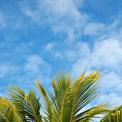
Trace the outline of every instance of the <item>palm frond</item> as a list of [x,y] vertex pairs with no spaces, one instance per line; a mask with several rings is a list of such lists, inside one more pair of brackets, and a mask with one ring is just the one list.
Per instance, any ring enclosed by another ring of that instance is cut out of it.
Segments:
[[33,90],[30,90],[30,91],[27,97],[27,103],[29,106],[31,113],[33,113],[33,116],[30,117],[34,119],[32,120],[35,120],[37,122],[41,122],[42,120],[42,116],[40,114],[40,110],[41,106],[39,100],[39,98],[37,98]]
[[16,107],[15,109],[15,105],[14,107],[11,102],[8,100],[4,98],[0,98],[0,122],[22,122],[22,120],[18,113],[17,112]]
[[39,82],[40,81],[36,81],[36,85],[39,90],[45,101],[46,106],[45,110],[46,108],[46,112],[47,118],[46,116],[44,120],[46,120],[44,121],[50,120],[50,122],[53,122],[52,113],[52,108],[51,110],[52,107],[48,96],[46,91],[43,87]]
[[25,93],[22,89],[13,87],[10,90],[10,99],[15,106],[19,114],[22,116],[23,120],[23,121],[27,122],[26,121],[28,122],[29,121],[42,122],[42,118],[40,114],[40,110],[41,106],[39,100],[39,98],[37,98],[33,90],[30,91],[29,94],[25,94]]
[[[87,109],[87,110],[80,113],[75,116],[76,120],[74,121],[79,122],[80,120],[83,121],[90,121],[91,119],[98,118],[97,115],[100,115],[101,113],[105,113],[109,111],[107,108],[106,110],[107,106],[108,105],[100,105],[93,107],[89,109]],[[78,119],[77,120],[77,118],[78,118]]]
[[[67,106],[71,96],[70,92],[72,81],[71,82],[71,77],[69,75],[65,74],[62,74],[58,76],[57,79],[52,81],[52,85],[54,92],[54,94],[51,94],[51,98],[50,102],[51,101],[53,105],[53,109],[54,115],[53,115],[56,121],[57,119],[59,122],[68,121],[69,119],[67,115],[67,114],[71,112],[70,111],[71,107],[69,105],[69,107]],[[66,110],[68,111],[65,111]]]
[[122,122],[122,105],[120,106],[115,108],[106,114],[104,118],[103,116],[103,119],[99,122]]
[[100,105],[92,108],[87,111],[81,111],[83,108],[95,99],[97,95],[97,91],[96,82],[98,79],[100,75],[98,72],[94,72],[87,76],[86,77],[84,72],[77,80],[73,81],[72,81],[70,76],[66,74],[62,74],[58,76],[56,80],[52,80],[53,93],[51,93],[47,94],[45,89],[43,88],[39,82],[36,83],[38,87],[46,102],[47,106],[46,105],[47,113],[48,113],[47,116],[50,115],[53,121],[50,121],[50,118],[49,121],[50,122],[77,122],[88,121],[96,115],[99,114],[106,112],[107,109],[106,106]]
[[[72,92],[73,98],[72,102],[73,100],[72,107],[73,105],[72,112],[72,119],[74,119],[74,121],[81,120],[82,116],[82,112],[81,113],[82,108],[83,108],[90,103],[95,99],[97,95],[97,91],[96,82],[98,79],[100,75],[98,72],[94,72],[89,75],[85,77],[83,76],[85,75],[81,75],[78,79],[78,80],[75,81],[72,86]],[[80,114],[81,116],[79,116]],[[74,117],[75,115],[75,119]]]

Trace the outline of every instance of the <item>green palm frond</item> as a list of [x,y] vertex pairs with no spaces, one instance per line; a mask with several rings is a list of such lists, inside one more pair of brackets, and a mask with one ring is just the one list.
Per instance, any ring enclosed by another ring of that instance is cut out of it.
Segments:
[[18,88],[12,87],[12,89],[10,89],[10,99],[15,106],[18,112],[22,117],[24,122],[29,121],[42,122],[42,116],[40,114],[40,110],[41,106],[39,100],[39,98],[37,98],[33,90],[30,90],[29,94],[25,94],[25,93],[22,89]]
[[106,109],[106,106],[108,105],[100,105],[96,106],[86,110],[86,111],[81,112],[80,114],[76,115],[76,118],[80,118],[76,120],[76,122],[80,122],[78,121],[80,120],[84,122],[90,121],[91,119],[98,118],[97,115],[102,114],[100,113],[104,113],[110,111]]
[[0,122],[22,122],[22,120],[18,113],[17,112],[16,107],[15,109],[15,105],[14,107],[11,102],[8,100],[4,98],[0,98]]
[[25,111],[25,106],[27,106],[26,99],[25,101],[26,96],[25,92],[21,89],[19,88],[11,87],[10,90],[9,94],[9,98],[15,106],[18,112],[22,118],[24,122],[25,121],[26,122],[26,117],[27,115]]
[[61,74],[57,79],[52,81],[53,93],[47,94],[45,89],[43,88],[39,82],[36,83],[44,98],[46,103],[50,103],[50,108],[49,110],[46,106],[46,109],[48,109],[47,114],[50,110],[50,115],[53,121],[50,121],[50,118],[49,121],[50,122],[80,122],[89,120],[94,117],[95,117],[95,115],[103,113],[107,110],[105,105],[100,105],[83,112],[81,111],[84,107],[90,103],[96,98],[97,94],[96,89],[97,89],[96,85],[96,81],[97,81],[100,75],[98,72],[94,72],[87,76],[85,76],[84,72],[77,80],[73,81],[72,81],[70,76],[69,75]]
[[115,108],[105,115],[105,117],[99,122],[122,122],[122,105],[120,106]]
[[40,81],[36,81],[36,84],[40,92],[44,99],[45,104],[44,107],[43,105],[45,114],[40,114],[41,105],[40,102],[39,98],[38,98],[33,90],[30,90],[29,93],[25,93],[21,88],[16,87],[12,87],[10,90],[9,97],[8,99],[2,98],[0,98],[0,122],[90,122],[99,116],[96,115],[104,114],[103,113],[107,115],[100,121],[103,122],[121,122],[122,116],[122,106],[119,107],[111,111],[111,112],[108,110],[106,105],[98,105],[94,107],[90,108],[86,110],[84,108],[94,100],[98,94],[97,93],[97,88],[96,83],[100,76],[99,72],[92,72],[92,73],[86,76],[84,72],[80,77],[73,81],[70,75],[64,74],[59,75],[56,79],[52,80],[51,85],[52,83],[53,92],[47,92],[44,88],[39,82]]
[[29,106],[31,113],[32,113],[34,114],[30,117],[34,119],[32,120],[35,120],[35,122],[41,122],[42,120],[42,116],[40,114],[40,110],[41,106],[39,100],[39,98],[37,98],[33,90],[30,90],[30,91],[27,97],[27,102]]
[[[88,76],[86,77],[81,76],[79,79],[74,82],[72,90],[73,98],[73,104],[74,108],[73,109],[73,114],[74,116],[78,114],[80,115],[82,113],[80,112],[83,107],[84,109],[84,107],[95,99],[97,94],[96,93],[96,88],[95,83],[96,81],[99,77],[99,73],[93,73]],[[79,119],[78,117],[77,119]],[[76,117],[75,118],[76,120]]]
[[44,117],[44,121],[47,122],[49,120],[51,121],[49,122],[53,122],[52,113],[52,107],[48,96],[46,91],[39,82],[40,81],[36,81],[36,85],[42,95],[44,99],[46,104],[46,109],[45,107],[46,111],[47,112],[45,112],[47,116],[48,117]]
[[66,106],[70,104],[69,101],[71,97],[70,91],[72,82],[71,79],[72,78],[68,75],[67,75],[62,74],[58,76],[57,79],[52,81],[52,85],[54,92],[54,94],[50,94],[51,98],[51,100],[50,100],[53,105],[53,110],[52,110],[54,114],[53,115],[56,121],[57,119],[60,122],[69,120],[68,115],[69,114],[71,110],[70,111],[71,107],[69,106],[70,107]]

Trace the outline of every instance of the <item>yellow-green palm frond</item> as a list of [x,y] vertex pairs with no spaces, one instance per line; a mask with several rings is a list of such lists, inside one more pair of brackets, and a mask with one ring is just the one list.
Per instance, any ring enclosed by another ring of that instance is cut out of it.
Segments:
[[24,122],[29,121],[42,122],[42,116],[40,114],[40,110],[41,106],[39,100],[39,98],[37,98],[33,90],[30,90],[29,94],[25,94],[25,93],[22,89],[13,87],[10,90],[10,99],[15,106],[18,112],[22,117]]
[[[50,109],[48,109],[47,114],[50,110],[50,115],[53,121],[48,121],[51,122],[80,122],[89,120],[90,119],[96,115],[99,114],[106,112],[106,106],[103,105],[97,106],[88,110],[88,111],[83,112],[81,111],[84,107],[90,103],[96,98],[97,94],[96,89],[97,89],[96,85],[96,81],[97,81],[100,75],[98,72],[94,72],[87,76],[86,77],[84,72],[77,80],[73,81],[72,80],[70,76],[66,74],[62,74],[58,76],[56,80],[52,80],[53,93],[47,94],[45,89],[44,89],[38,81],[37,85],[46,101],[46,103],[50,103]],[[87,120],[86,119],[87,117]]]
[[0,98],[0,122],[23,122],[16,109],[14,105],[8,100],[4,98]]
[[61,102],[63,100],[63,96],[70,85],[71,83],[70,77],[66,75],[61,74],[61,75],[57,77],[57,83],[54,79],[52,82],[53,89],[55,94],[55,96],[51,93],[47,94],[47,92],[46,91],[38,81],[36,81],[36,84],[40,92],[44,98],[45,99],[46,107],[46,112],[47,118],[49,122],[54,122],[58,121],[60,122],[58,118],[59,118],[60,114],[58,114],[59,108],[62,108],[63,106]]
[[27,102],[29,106],[31,113],[33,113],[33,116],[32,114],[31,119],[37,122],[41,122],[42,120],[42,116],[40,114],[40,110],[41,106],[39,100],[39,98],[37,98],[33,90],[30,90],[30,91],[27,97]]
[[[82,75],[73,83],[72,88],[72,97],[73,95],[72,100],[73,101],[72,104],[73,108],[72,109],[72,116],[71,116],[74,121],[78,121],[82,120],[83,115],[84,116],[82,112],[81,111],[84,107],[90,103],[95,99],[97,95],[97,91],[96,82],[99,78],[100,74],[97,72],[92,72],[91,74],[85,77],[86,76]],[[106,110],[105,107],[101,106],[102,107],[98,106],[99,107],[101,111],[102,112]],[[94,111],[93,110],[91,115],[93,115],[93,112],[95,113],[94,114],[98,114],[100,111],[98,111],[98,113],[95,111]],[[97,107],[93,108],[96,109],[97,109]],[[85,112],[84,113],[85,115]]]
[[[83,122],[81,121],[85,122],[90,121],[92,118],[94,121],[94,118],[99,118],[98,114],[99,116],[101,113],[105,113],[109,111],[107,108],[106,110],[107,106],[108,105],[100,105],[96,106],[86,110],[86,111],[81,112],[81,113],[76,115],[76,120],[74,121],[79,122],[80,119],[80,122]],[[77,120],[77,118],[78,118],[78,119]]]
[[[50,100],[52,104],[53,108],[53,110],[52,110],[54,114],[53,115],[54,119],[55,118],[54,120],[58,120],[60,122],[66,121],[68,120],[68,116],[67,115],[69,111],[70,114],[69,108],[70,110],[70,106],[68,107],[67,105],[71,103],[68,103],[70,99],[71,95],[70,91],[72,83],[71,77],[69,75],[65,74],[62,74],[58,76],[56,80],[52,80],[52,85],[54,93],[50,93],[51,100]],[[66,109],[67,111],[65,111]],[[66,116],[66,120],[65,118]]]
[[36,85],[39,90],[45,101],[45,103],[46,109],[45,107],[46,111],[45,114],[46,112],[46,117],[42,117],[45,119],[42,119],[46,122],[48,122],[50,119],[50,122],[53,122],[52,113],[52,108],[48,95],[46,91],[43,87],[39,82],[40,81],[36,81]]
[[103,119],[99,122],[122,122],[122,105],[120,106],[115,108],[106,114],[104,118],[103,116]]

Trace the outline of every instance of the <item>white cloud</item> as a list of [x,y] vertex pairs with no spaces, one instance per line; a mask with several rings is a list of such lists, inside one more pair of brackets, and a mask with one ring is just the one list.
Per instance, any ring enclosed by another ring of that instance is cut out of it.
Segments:
[[[6,79],[9,78],[9,80],[7,83],[6,82],[7,86],[9,81],[9,83],[11,85],[16,85],[14,84],[21,86],[21,87],[26,89],[27,91],[28,87],[34,87],[34,82],[35,80],[39,80],[43,82],[43,84],[45,84],[49,85],[49,82],[48,82],[52,72],[52,68],[50,64],[49,64],[43,59],[39,55],[33,54],[31,55],[26,55],[27,59],[26,61],[24,60],[23,59],[23,64],[19,65],[15,64],[12,63],[12,61],[10,65],[9,63],[3,64],[1,62],[0,67],[0,79],[8,80]],[[0,90],[3,90],[3,88],[8,87],[3,84],[5,83],[2,83],[1,86]]]
[[[108,39],[104,40],[100,42],[96,42],[92,50],[91,49],[89,55],[87,55],[84,57],[80,56],[82,57],[80,58],[74,63],[73,68],[73,72],[80,72],[85,69],[94,69],[92,68],[100,69],[104,68],[114,70],[119,70],[118,68],[119,64],[121,67],[122,55],[122,46],[121,41],[113,39]],[[88,50],[87,48],[86,53]],[[76,53],[75,54],[76,56]],[[81,69],[82,68],[84,69]]]
[[108,72],[103,73],[102,77],[101,78],[99,84],[100,82],[101,95],[99,97],[99,102],[106,103],[108,103],[112,105],[117,105],[115,106],[120,105],[122,104],[121,102],[122,100],[121,92],[122,94],[122,77],[118,74],[116,72],[110,71],[111,72],[106,73]]
[[121,95],[119,95],[115,93],[110,93],[108,94],[102,94],[99,98],[100,103],[101,102],[110,104],[112,106],[118,106],[122,104],[121,100],[122,102],[122,98]]
[[0,78],[3,78],[11,75],[14,74],[17,69],[17,66],[6,64],[0,64]]
[[25,66],[25,70],[28,71],[35,73],[34,74],[38,72],[40,72],[44,70],[46,72],[48,72],[50,69],[52,67],[39,56],[37,55],[32,55],[27,58],[27,62]]
[[[102,74],[102,76],[99,82],[100,83],[101,95],[99,100],[97,101],[103,102],[107,102],[113,105],[120,105],[122,100],[121,94],[122,92],[122,78],[121,74],[122,70],[122,39],[120,33],[121,35],[121,30],[120,28],[119,33],[113,32],[108,33],[111,35],[107,35],[105,32],[103,35],[101,35],[100,39],[96,38],[95,40],[96,40],[92,48],[90,48],[90,47],[86,49],[86,53],[89,49],[89,52],[87,56],[82,56],[82,55],[74,61],[74,63],[72,66],[72,73],[76,76],[78,76],[82,71],[86,69],[90,72],[94,70],[100,70]],[[74,55],[76,55],[76,52],[74,52]],[[114,33],[114,35],[111,34]],[[118,39],[117,37],[118,35]],[[88,44],[87,42],[86,44]]]
[[64,57],[62,53],[60,52],[55,52],[54,55],[55,58],[60,59],[64,59]]
[[84,13],[80,12],[78,8],[79,4],[83,4],[82,0],[76,0],[78,1],[70,0],[66,0],[68,1],[62,0],[49,0],[51,1],[45,0],[40,0],[36,3],[35,7],[37,9],[33,9],[29,3],[30,2],[21,2],[21,9],[24,14],[32,19],[32,20],[40,25],[47,25],[51,26],[52,30],[55,34],[62,33],[68,34],[67,35],[67,39],[65,40],[71,41],[71,42],[75,40],[77,36],[81,36],[81,30],[87,22],[88,18],[88,16]]
[[[121,92],[122,84],[122,80],[121,82],[122,77],[120,76],[122,65],[122,29],[120,25],[121,21],[117,21],[117,17],[112,23],[108,25],[104,25],[103,23],[97,23],[91,20],[89,16],[81,11],[79,9],[80,1],[83,5],[83,1],[77,0],[76,2],[73,0],[49,0],[51,1],[45,0],[38,0],[36,4],[35,4],[33,8],[29,3],[29,1],[24,3],[25,4],[22,3],[21,9],[24,14],[32,19],[32,21],[33,21],[42,26],[50,26],[55,35],[56,34],[62,34],[66,35],[66,41],[68,41],[67,45],[69,45],[67,50],[64,50],[60,52],[59,49],[54,55],[54,56],[59,58],[60,56],[60,59],[65,59],[74,64],[72,66],[72,71],[75,76],[79,75],[83,70],[88,69],[88,73],[94,69],[100,70],[103,74],[103,75],[101,80],[103,88],[105,83],[105,89],[107,89],[105,94],[103,91],[101,101],[104,101],[107,96],[109,98],[105,100],[108,100],[112,98],[117,100],[110,101],[111,103],[115,103],[119,104],[122,99],[119,95],[119,92]],[[27,71],[33,71],[41,73],[40,72],[39,67],[45,66],[48,65],[41,57],[37,56],[31,57],[29,57],[26,66],[25,65]],[[88,42],[76,42],[79,41],[82,34],[96,37],[92,40],[95,40],[92,47],[91,46]],[[50,50],[54,47],[50,44],[47,44],[45,48],[45,49]],[[69,41],[73,43],[69,44]]]
[[[112,38],[104,40],[101,42],[96,42],[96,44],[93,50],[92,57],[91,57],[93,60],[93,62],[92,62],[94,66],[102,68],[103,67],[107,67],[108,69],[108,67],[112,68],[116,68],[116,65],[117,67],[120,63],[121,65],[122,57],[122,44],[120,40],[110,39]],[[94,60],[93,58],[94,56]]]
[[77,16],[77,12],[76,12],[74,7],[73,0],[66,0],[68,1],[63,0],[59,0],[58,3],[56,0],[52,0],[50,1],[45,1],[45,4],[46,2],[48,6],[47,6],[49,10],[51,10],[55,13],[60,15],[64,15],[69,13],[70,15],[69,11],[71,10],[71,14],[73,11],[75,14],[75,11]]
[[5,17],[4,13],[0,11],[0,30],[6,27],[7,25],[6,17]]
[[35,84],[34,83],[35,80],[38,80],[42,82],[44,86],[46,84],[48,87],[49,85],[49,79],[51,76],[52,70],[52,66],[45,61],[42,57],[36,54],[33,54],[25,56],[27,57],[26,60],[23,65],[18,67],[18,69],[14,71],[15,75],[14,78],[12,77],[14,80],[14,81],[16,80],[20,82],[17,82],[17,86],[18,85],[23,87],[21,88],[28,89],[28,87],[34,88]]
[[100,33],[104,31],[105,27],[105,25],[101,23],[94,23],[90,22],[92,23],[88,23],[84,29],[84,35],[88,35],[92,36],[92,35],[96,36],[100,34]]
[[80,42],[74,42],[70,44],[67,45],[69,46],[65,49],[60,51],[55,51],[54,53],[54,57],[62,59],[65,59],[70,62],[70,63],[75,61],[81,57],[85,57],[89,55],[90,51],[89,46],[88,44],[84,42],[85,43],[78,41]]
[[74,61],[79,58],[81,57],[85,57],[89,56],[90,51],[89,47],[87,43],[79,42],[76,43],[75,41],[72,45],[72,46],[69,50],[64,52],[64,57],[67,58],[68,61]]
[[45,50],[48,51],[52,50],[54,48],[54,44],[52,43],[47,43],[45,47]]
[[109,73],[105,72],[102,74],[102,76],[100,80],[100,85],[101,83],[100,87],[101,86],[103,91],[108,93],[109,92],[122,92],[122,89],[121,90],[120,87],[122,88],[121,85],[122,83],[122,77],[117,74],[116,72],[112,71],[108,72]]

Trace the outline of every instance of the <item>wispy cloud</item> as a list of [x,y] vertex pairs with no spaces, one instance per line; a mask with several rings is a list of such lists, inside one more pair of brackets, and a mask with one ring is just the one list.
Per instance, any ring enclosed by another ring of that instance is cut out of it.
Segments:
[[7,26],[7,22],[6,17],[4,14],[4,12],[0,11],[0,30],[6,27]]
[[[82,56],[76,60],[72,66],[72,70],[73,74],[77,75],[83,71],[83,70],[88,69],[89,72],[95,70],[93,69],[100,70],[102,74],[102,79],[100,80],[102,92],[102,96],[100,100],[102,101],[111,103],[113,105],[117,105],[121,104],[122,98],[120,94],[122,91],[121,89],[122,85],[122,78],[120,74],[121,74],[122,64],[122,42],[121,31],[121,27],[117,29],[117,23],[115,25],[115,20],[112,24],[108,25],[107,24],[107,31],[104,29],[104,33],[100,34],[97,38],[93,39],[95,40],[93,46],[88,48],[83,52],[82,53],[88,52],[89,51],[88,55]],[[88,45],[89,45],[89,43],[85,43]],[[108,31],[110,32],[106,32]],[[107,100],[106,98],[107,96]],[[117,33],[116,31],[117,30]],[[116,100],[113,100],[114,99]]]
[[[112,12],[110,13],[108,1],[102,1],[96,2],[81,0],[36,0],[27,0],[25,1],[18,1],[13,4],[12,3],[4,4],[0,4],[4,6],[0,8],[0,49],[0,59],[1,57],[0,66],[0,76],[1,80],[11,80],[10,84],[17,84],[26,88],[30,85],[33,86],[32,82],[36,79],[49,81],[49,79],[54,72],[62,70],[70,71],[71,69],[73,75],[77,76],[79,74],[85,69],[88,69],[88,73],[89,72],[95,69],[100,70],[102,74],[102,77],[100,81],[102,88],[103,86],[101,101],[106,101],[112,97],[117,100],[111,101],[112,104],[116,103],[119,104],[121,99],[120,94],[122,87],[122,75],[121,77],[122,69],[122,22],[121,24],[122,17],[118,11],[120,10],[115,11],[116,15]],[[5,87],[10,83],[6,82],[1,82],[1,87]],[[101,9],[101,3],[105,5],[105,10]],[[48,84],[47,87],[49,87],[49,82],[42,82]],[[6,11],[3,10],[5,5]],[[108,95],[107,99],[104,98]],[[109,14],[109,17],[105,17]],[[112,9],[113,4],[110,8]]]
[[47,43],[45,47],[45,50],[48,51],[52,50],[54,48],[54,44],[52,43]]
[[33,9],[29,3],[27,2],[21,3],[21,9],[24,14],[29,17],[35,22],[40,25],[49,25],[52,29],[52,30],[55,34],[59,34],[62,33],[67,34],[67,40],[72,41],[74,41],[76,38],[76,36],[81,36],[81,30],[87,21],[88,17],[85,13],[80,12],[78,8],[79,4],[83,3],[82,2],[81,0],[77,0],[76,2],[73,0],[66,0],[68,1],[62,0],[57,1],[55,0],[50,0],[52,1],[44,0],[39,0],[37,4],[36,2],[36,9]]
[[102,23],[95,23],[91,22],[89,23],[88,23],[84,29],[83,35],[84,34],[85,35],[92,36],[96,36],[101,34],[105,29],[105,25]]
[[30,55],[27,59],[27,64],[26,62],[25,69],[26,71],[35,73],[35,74],[43,71],[44,68],[44,71],[47,71],[44,73],[48,73],[51,69],[51,66],[39,56],[37,55]]
[[112,106],[117,106],[121,105],[122,98],[121,95],[119,95],[115,93],[111,92],[113,93],[106,94],[102,94],[100,98],[99,97],[100,102],[105,102]]
[[14,75],[17,69],[17,67],[9,64],[1,64],[0,67],[0,79],[3,78],[5,78],[7,76]]

